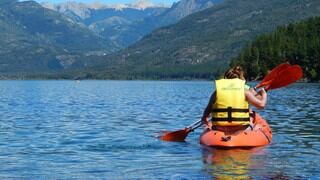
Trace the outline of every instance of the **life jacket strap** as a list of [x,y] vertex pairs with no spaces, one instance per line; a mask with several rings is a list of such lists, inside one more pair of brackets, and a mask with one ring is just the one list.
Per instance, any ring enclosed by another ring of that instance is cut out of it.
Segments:
[[211,113],[212,112],[243,112],[244,113],[249,112],[249,109],[240,109],[228,107],[229,108],[223,109],[212,109]]
[[235,121],[250,121],[250,118],[220,118],[212,117],[212,120],[215,121],[230,121],[228,122]]
[[238,118],[232,117],[232,113],[235,112],[245,113],[249,113],[249,109],[244,109],[228,107],[228,108],[214,109],[213,108],[211,112],[216,113],[226,112],[228,113],[228,117],[226,118],[221,118],[213,117],[212,120],[215,121],[230,121],[228,122],[237,121],[250,121],[250,117],[246,118]]

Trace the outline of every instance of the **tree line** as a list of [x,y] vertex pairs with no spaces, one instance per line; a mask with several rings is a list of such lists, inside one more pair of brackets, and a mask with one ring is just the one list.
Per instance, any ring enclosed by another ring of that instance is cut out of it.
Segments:
[[293,64],[297,64],[303,66],[305,79],[312,81],[320,81],[320,17],[313,17],[303,21],[294,23],[284,26],[279,27],[276,31],[258,36],[254,41],[250,42],[238,56],[231,61],[231,66],[240,65],[246,70],[247,76],[250,79],[257,79],[263,77],[271,69],[282,62],[287,61]]

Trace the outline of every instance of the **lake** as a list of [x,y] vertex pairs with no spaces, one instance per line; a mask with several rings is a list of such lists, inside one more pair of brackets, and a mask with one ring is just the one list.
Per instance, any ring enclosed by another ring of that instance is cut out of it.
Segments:
[[180,129],[200,119],[203,111],[214,88],[213,82],[205,81],[175,82],[165,81],[5,81],[0,81],[0,179],[22,178],[27,179],[90,179],[94,178],[111,179],[213,179],[218,178],[225,179],[229,178],[248,179],[317,179],[320,175],[319,167],[320,159],[320,92],[320,84],[309,84],[299,83],[288,87],[270,91],[267,109],[258,111],[269,123],[273,131],[273,140],[271,144],[265,147],[248,150],[237,149],[231,150],[208,149],[199,145],[199,136],[202,131],[202,127],[189,135],[185,143],[163,142],[157,139],[156,135],[163,130],[175,130]]

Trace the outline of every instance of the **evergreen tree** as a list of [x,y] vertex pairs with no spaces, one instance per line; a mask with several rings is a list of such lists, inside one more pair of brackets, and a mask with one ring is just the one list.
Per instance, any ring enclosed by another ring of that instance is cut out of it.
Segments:
[[293,64],[298,64],[302,66],[305,72],[305,77],[311,81],[316,81],[320,80],[320,17],[314,17],[304,21],[287,25],[287,26],[280,27],[274,32],[258,36],[254,41],[249,43],[239,56],[232,60],[231,65],[239,64],[243,66],[247,73],[247,76],[251,79],[257,78],[262,74],[264,75],[271,69],[277,65],[285,61],[288,61]]

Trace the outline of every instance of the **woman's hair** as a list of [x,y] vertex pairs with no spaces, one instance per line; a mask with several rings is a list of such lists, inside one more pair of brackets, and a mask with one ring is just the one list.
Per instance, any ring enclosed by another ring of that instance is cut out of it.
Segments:
[[244,80],[245,80],[244,76],[244,72],[241,66],[236,66],[232,68],[231,68],[227,71],[225,72],[224,77],[226,79],[231,79],[238,78]]

